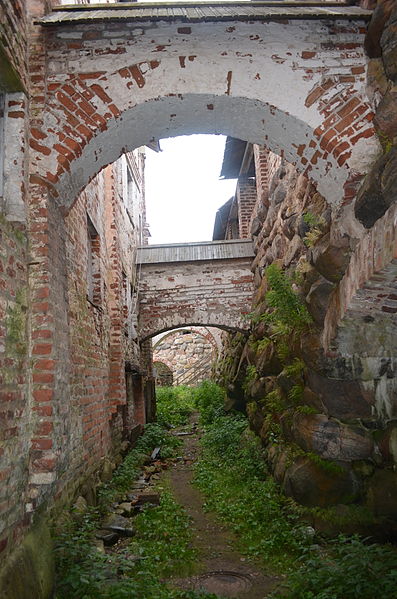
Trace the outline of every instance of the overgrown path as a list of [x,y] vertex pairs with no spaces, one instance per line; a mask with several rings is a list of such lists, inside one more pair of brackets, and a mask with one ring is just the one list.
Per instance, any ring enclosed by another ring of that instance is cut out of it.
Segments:
[[187,589],[202,589],[216,594],[223,597],[234,597],[240,599],[264,599],[277,583],[278,579],[274,577],[265,575],[256,564],[239,554],[233,546],[235,541],[234,536],[212,513],[205,512],[203,508],[204,500],[203,496],[192,484],[194,463],[197,458],[199,450],[199,435],[198,430],[194,425],[191,433],[183,437],[184,441],[183,449],[179,458],[172,469],[168,471],[166,477],[177,502],[182,505],[191,518],[192,525],[193,543],[198,552],[198,561],[196,568],[195,576],[183,579],[174,578],[173,583],[180,588]]

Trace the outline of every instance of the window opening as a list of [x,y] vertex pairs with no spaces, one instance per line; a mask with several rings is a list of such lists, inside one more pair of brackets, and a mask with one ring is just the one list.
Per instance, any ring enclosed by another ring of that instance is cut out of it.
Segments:
[[101,288],[100,265],[100,237],[91,219],[87,213],[87,299],[93,304],[97,306],[101,305]]

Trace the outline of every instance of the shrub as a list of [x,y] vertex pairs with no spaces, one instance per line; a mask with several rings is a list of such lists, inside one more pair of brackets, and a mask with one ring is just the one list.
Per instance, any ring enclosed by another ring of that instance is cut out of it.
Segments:
[[156,388],[157,411],[157,422],[161,425],[167,427],[174,427],[187,424],[190,416],[194,409],[194,401],[190,389],[185,386],[180,386],[176,387],[160,387]]
[[305,551],[301,559],[302,566],[291,574],[284,590],[280,590],[271,595],[272,599],[372,599],[379,596],[383,599],[395,599],[397,586],[397,553],[394,548],[375,544],[367,544],[356,536],[349,538],[341,535],[330,543],[328,555],[321,554],[312,548]]
[[211,381],[205,381],[194,389],[194,394],[195,404],[200,413],[200,422],[205,425],[214,422],[216,419],[225,414],[225,410],[224,406],[225,402],[225,391],[217,384]]

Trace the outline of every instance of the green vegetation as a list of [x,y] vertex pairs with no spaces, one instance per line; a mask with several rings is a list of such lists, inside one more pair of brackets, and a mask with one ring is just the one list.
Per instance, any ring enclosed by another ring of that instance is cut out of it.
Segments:
[[305,223],[309,226],[309,230],[306,234],[303,240],[307,247],[313,247],[317,242],[324,234],[325,230],[326,222],[324,218],[310,212],[308,212],[303,215],[303,219]]
[[192,548],[191,541],[190,521],[182,507],[176,503],[170,491],[166,490],[161,493],[161,504],[157,507],[146,507],[142,513],[135,518],[134,523],[137,533],[137,537],[131,544],[131,551],[145,560],[145,569],[156,573],[157,576],[166,577],[175,574],[182,576],[191,574],[197,557],[197,551]]
[[[236,532],[240,550],[246,555],[258,559],[269,573],[279,572],[285,575],[284,582],[268,599],[372,599],[379,596],[383,599],[394,599],[397,586],[397,554],[391,547],[368,543],[368,539],[342,536],[330,541],[315,533],[302,518],[307,513],[332,521],[339,515],[331,510],[303,509],[282,495],[266,468],[260,440],[248,430],[246,418],[241,414],[226,414],[223,409],[224,391],[213,383],[207,382],[191,392],[176,393],[176,403],[192,406],[194,401],[202,410],[202,420],[205,424],[201,457],[196,468],[196,483],[206,496],[206,508],[213,511]],[[165,453],[172,453],[178,441],[158,424],[151,424],[115,474],[112,481],[101,488],[99,508],[91,508],[78,523],[72,522],[58,537],[56,545],[58,582],[55,599],[217,599],[215,595],[172,589],[164,579],[174,574],[187,575],[193,572],[196,553],[193,547],[188,516],[176,502],[168,489],[161,489],[160,506],[146,508],[132,521],[137,534],[112,553],[102,554],[94,546],[93,535],[102,514],[114,500],[128,491],[147,454],[156,446],[164,447]],[[363,515],[353,505],[349,510],[348,519],[357,510],[357,519],[362,520]]]
[[267,306],[272,309],[257,317],[269,325],[269,333],[265,338],[267,346],[269,338],[276,345],[277,353],[282,362],[288,362],[292,347],[301,333],[305,331],[310,325],[312,321],[306,307],[298,295],[293,288],[291,279],[277,264],[272,264],[266,268],[265,274],[269,287],[265,297]]
[[185,386],[178,386],[174,387],[156,387],[157,411],[157,423],[166,427],[171,427],[180,426],[186,424],[190,415],[194,409],[194,398],[190,388]]
[[243,387],[244,391],[248,390],[251,383],[257,378],[258,374],[255,365],[249,365],[246,370],[246,375],[243,383]]
[[130,489],[133,481],[137,476],[147,454],[156,446],[161,445],[163,454],[172,452],[180,441],[170,435],[159,424],[149,424],[134,450],[130,452],[109,483],[101,487],[99,504],[99,508],[91,508],[78,523],[70,521],[61,534],[56,539],[57,578],[56,599],[199,599],[204,596],[199,593],[174,590],[166,586],[160,577],[178,571],[182,559],[187,569],[192,567],[195,554],[190,547],[189,522],[188,517],[183,510],[174,500],[168,490],[161,493],[161,501],[159,507],[146,507],[134,521],[137,533],[130,545],[122,553],[103,554],[98,551],[93,540],[94,532],[100,525],[100,519],[114,500]]
[[205,381],[193,390],[193,395],[196,406],[200,414],[200,423],[204,425],[211,423],[217,418],[225,414],[224,403],[225,405],[225,393],[223,389],[212,381]]
[[[378,596],[384,599],[395,599],[397,584],[397,554],[395,549],[386,545],[368,544],[368,539],[340,536],[330,541],[315,533],[313,529],[305,524],[304,517],[310,510],[300,507],[282,495],[266,469],[259,440],[247,428],[247,420],[241,415],[223,415],[208,423],[202,441],[203,451],[196,469],[196,483],[206,496],[206,508],[215,511],[223,521],[227,522],[237,535],[240,550],[249,556],[259,559],[266,569],[272,569],[287,575],[285,584],[271,595],[272,599],[372,599]],[[363,512],[352,506],[348,510],[350,519],[357,509],[356,521],[363,521]],[[331,510],[320,510],[322,516],[332,519]],[[325,468],[335,466],[316,456],[315,461],[327,462]]]
[[7,316],[5,321],[7,334],[6,337],[6,351],[8,355],[16,355],[20,357],[26,353],[26,312],[27,306],[26,289],[21,288],[16,291],[14,304],[7,309]]
[[242,414],[217,416],[207,425],[205,434],[202,439],[203,452],[196,468],[195,483],[206,496],[205,508],[216,512],[222,520],[229,524],[238,537],[240,550],[247,555],[261,559],[266,566],[283,570],[292,564],[308,544],[307,529],[298,522],[298,512],[290,509],[291,502],[280,493],[272,478],[268,475],[259,439],[247,427],[247,420]]
[[397,586],[397,558],[396,551],[390,547],[373,544],[367,544],[355,536],[350,538],[340,536],[329,543],[327,555],[320,551],[314,551],[311,547],[302,554],[300,568],[290,574],[285,590],[279,591],[270,595],[274,599],[373,599],[378,596],[384,599],[395,599]]

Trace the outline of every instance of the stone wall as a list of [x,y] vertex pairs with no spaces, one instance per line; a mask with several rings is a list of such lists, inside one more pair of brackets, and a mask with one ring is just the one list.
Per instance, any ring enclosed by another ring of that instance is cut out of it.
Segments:
[[177,385],[181,384],[194,385],[202,381],[210,378],[211,374],[212,363],[216,356],[216,345],[213,339],[211,339],[208,329],[193,328],[195,329],[176,330],[163,336],[158,340],[154,339],[153,356],[154,362],[159,362],[163,363],[169,367],[173,376],[173,384]]
[[[395,311],[383,312],[384,325],[391,335],[381,337],[381,320],[364,301],[358,310],[353,301],[328,349],[322,346],[324,322],[331,299],[335,297],[354,250],[360,247],[352,240],[336,248],[330,242],[331,212],[325,201],[312,184],[285,161],[277,161],[268,153],[270,173],[276,161],[280,165],[269,179],[268,190],[260,190],[252,224],[256,256],[253,266],[257,291],[253,306],[251,335],[248,341],[238,333],[225,342],[223,354],[218,362],[218,379],[227,387],[229,406],[247,411],[252,427],[261,438],[275,478],[286,493],[307,507],[333,507],[340,504],[365,506],[373,511],[375,527],[386,535],[394,536],[396,514],[392,499],[396,483],[396,476],[392,466],[395,453],[395,345],[392,332],[395,326]],[[389,274],[379,271],[374,280],[378,311],[385,303],[381,291],[391,294],[389,286],[395,280],[393,267]],[[367,330],[371,317],[374,322],[374,331]],[[365,296],[370,297],[371,278]],[[387,232],[389,228],[380,226],[376,230]],[[365,344],[364,329],[370,334]],[[348,527],[349,516],[341,526]],[[384,492],[379,491],[379,484],[384,484]]]
[[[275,478],[286,493],[305,506],[331,508],[331,528],[355,529],[392,539],[396,537],[397,517],[395,498],[397,490],[396,463],[396,354],[395,337],[397,305],[395,299],[397,246],[395,145],[397,137],[395,118],[395,26],[397,15],[395,2],[378,2],[365,44],[370,57],[368,71],[368,91],[376,113],[374,120],[383,149],[361,188],[353,211],[344,211],[344,235],[338,230],[342,212],[331,211],[315,187],[284,160],[276,159],[267,150],[255,148],[258,190],[258,200],[252,216],[251,229],[256,248],[254,270],[257,293],[254,304],[252,333],[248,343],[239,334],[229,338],[218,366],[218,377],[228,388],[230,405],[247,410],[252,427],[261,438]],[[324,527],[324,521],[314,515],[313,522]],[[373,514],[371,525],[366,508]],[[359,505],[363,518],[357,517]]]

